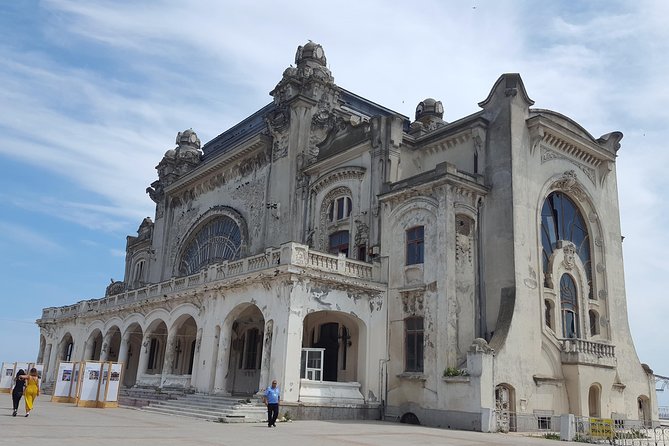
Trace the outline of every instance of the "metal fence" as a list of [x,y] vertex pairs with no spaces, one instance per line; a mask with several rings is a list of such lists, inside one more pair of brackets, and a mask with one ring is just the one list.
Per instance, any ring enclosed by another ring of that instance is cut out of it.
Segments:
[[[572,433],[574,441],[586,443],[626,446],[669,446],[669,425],[662,425],[659,421],[647,422],[635,420],[609,419],[586,417],[573,417]],[[545,413],[522,414],[503,411],[496,411],[497,429],[503,432],[515,432],[533,436],[559,440],[561,436],[561,416]]]
[[576,417],[576,440],[596,444],[607,444],[625,446],[669,446],[669,426],[663,426],[656,422],[647,422],[636,420],[618,420],[582,417]]

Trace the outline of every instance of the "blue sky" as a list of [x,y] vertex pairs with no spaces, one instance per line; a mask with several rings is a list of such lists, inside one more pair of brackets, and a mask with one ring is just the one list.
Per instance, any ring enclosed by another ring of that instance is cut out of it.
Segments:
[[338,85],[411,117],[420,100],[431,96],[443,102],[447,121],[476,112],[500,73],[519,72],[536,107],[556,110],[576,120],[596,137],[617,129],[625,134],[617,163],[630,323],[640,358],[660,374],[669,375],[669,357],[661,331],[669,306],[662,280],[669,272],[665,251],[669,237],[666,230],[669,151],[664,149],[669,120],[669,26],[669,3],[662,0],[563,2],[533,1],[422,1],[418,7],[403,1],[341,1],[326,7],[315,2],[131,0],[26,0],[0,3],[0,196],[0,275],[3,285],[0,319],[0,361],[34,360],[38,347],[38,331],[34,323],[43,307],[64,305],[102,296],[110,278],[123,279],[125,236],[136,234],[140,221],[155,210],[144,190],[157,176],[154,168],[181,130],[193,128],[204,143],[272,100],[268,94],[293,60],[296,47],[310,39],[322,44]]

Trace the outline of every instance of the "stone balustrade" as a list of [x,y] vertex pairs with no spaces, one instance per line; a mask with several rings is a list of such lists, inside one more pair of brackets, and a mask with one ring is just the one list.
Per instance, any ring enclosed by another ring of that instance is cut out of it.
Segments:
[[560,342],[562,349],[562,363],[571,363],[597,365],[612,367],[616,365],[615,350],[615,346],[610,344],[582,339],[561,339]]
[[190,276],[178,277],[104,298],[82,301],[77,304],[59,307],[51,307],[43,309],[41,321],[85,315],[89,312],[98,311],[144,302],[148,300],[158,300],[168,298],[169,294],[195,289],[205,284],[211,284],[224,281],[233,277],[286,265],[292,265],[341,275],[363,280],[373,280],[380,277],[378,270],[371,264],[346,258],[344,255],[334,255],[311,250],[308,246],[290,242],[275,248],[267,249],[264,253],[233,261],[226,261],[212,265]]

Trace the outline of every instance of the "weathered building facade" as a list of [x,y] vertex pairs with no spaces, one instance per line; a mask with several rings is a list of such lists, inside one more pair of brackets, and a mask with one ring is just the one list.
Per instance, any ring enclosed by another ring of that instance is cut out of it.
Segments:
[[136,237],[127,237],[125,280],[110,284],[104,298],[42,311],[40,360],[47,364],[47,379],[54,379],[57,361],[95,359],[124,362],[123,385],[178,386],[206,393],[252,394],[278,378],[285,402],[305,414],[343,413],[353,416],[415,418],[426,424],[485,430],[504,429],[515,423],[514,414],[564,414],[632,419],[657,418],[653,376],[637,359],[627,321],[615,162],[622,134],[616,131],[596,139],[571,119],[552,111],[534,108],[518,74],[502,74],[476,113],[453,122],[444,122],[442,103],[429,98],[418,104],[415,121],[336,86],[321,46],[311,42],[299,48],[294,62],[271,93],[274,101],[203,146],[193,130],[178,133],[175,149],[167,151],[157,167],[158,179],[146,190],[156,205],[155,216],[142,221]]

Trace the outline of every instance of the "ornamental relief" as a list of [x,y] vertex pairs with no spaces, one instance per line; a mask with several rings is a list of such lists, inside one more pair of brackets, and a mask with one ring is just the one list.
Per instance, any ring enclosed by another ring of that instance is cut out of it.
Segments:
[[570,170],[565,172],[559,179],[554,182],[553,187],[571,195],[578,199],[582,201],[586,201],[587,196],[583,188],[579,182],[575,170]]
[[328,252],[329,248],[329,244],[326,238],[327,234],[328,214],[328,207],[336,198],[344,196],[348,197],[352,197],[351,190],[347,187],[343,186],[339,186],[328,192],[321,203],[321,207],[319,215],[319,224],[318,231],[319,235],[318,240],[318,245],[323,252]]
[[239,185],[230,193],[234,201],[240,201],[244,203],[244,207],[249,210],[249,227],[252,229],[254,237],[259,237],[263,226],[263,222],[264,210],[262,205],[265,201],[265,184],[266,178],[263,176],[251,181],[247,181]]
[[404,291],[400,291],[400,294],[404,313],[407,315],[412,315],[412,316],[424,314],[424,290],[420,289],[421,290]]
[[569,157],[541,145],[541,153],[542,151],[541,160],[542,164],[549,161],[553,160],[558,159],[566,160],[580,169],[591,180],[593,184],[596,184],[596,174],[595,169],[586,166],[580,163]]

